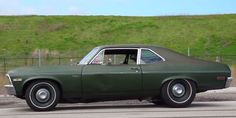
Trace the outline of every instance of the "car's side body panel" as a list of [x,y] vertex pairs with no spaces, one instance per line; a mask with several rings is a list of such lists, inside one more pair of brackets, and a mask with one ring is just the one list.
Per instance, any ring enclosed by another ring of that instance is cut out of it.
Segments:
[[140,66],[136,65],[102,65],[104,66],[98,65],[85,65],[82,72],[83,90],[83,97],[87,98],[104,97],[117,97],[134,96],[138,93],[137,92],[142,90],[141,85],[142,85],[141,72]]
[[160,89],[164,83],[170,80],[177,79],[186,79],[191,80],[195,82],[197,87],[197,91],[199,92],[207,90],[224,88],[226,83],[227,77],[230,77],[230,70],[227,65],[222,64],[218,63],[200,60],[177,53],[165,48],[158,47],[152,46],[134,46],[124,45],[122,46],[104,46],[98,47],[98,51],[90,60],[92,60],[98,52],[102,50],[108,48],[134,48],[139,50],[143,48],[152,50],[159,55],[161,55],[164,60],[154,64],[120,65],[92,65],[88,64],[82,65],[55,66],[49,67],[20,68],[9,72],[14,87],[16,91],[16,96],[23,98],[25,89],[30,82],[37,80],[46,80],[55,81],[60,86],[62,93],[61,97],[65,99],[69,98],[84,99],[96,99],[105,98],[110,99],[137,98],[158,96],[160,93]]
[[[226,78],[224,79],[217,79],[217,77],[222,77],[220,76],[226,77],[230,76],[228,72],[227,67],[225,67],[226,69],[225,71],[221,70],[223,71],[218,70],[212,71],[213,69],[210,70],[210,71],[206,69],[201,71],[196,71],[199,70],[198,66],[194,66],[186,65],[184,67],[180,65],[176,64],[175,65],[167,64],[165,64],[169,62],[162,62],[154,66],[153,64],[147,65],[141,65],[142,70],[143,82],[143,89],[147,91],[159,91],[163,83],[170,80],[177,79],[186,79],[191,80],[196,83],[199,91],[201,91],[213,89],[217,89],[224,88]],[[223,66],[223,64],[221,68],[225,68]]]
[[[82,67],[84,66],[78,66],[75,65],[71,66],[62,66],[44,67],[24,68],[20,68],[9,72],[9,75],[13,77],[12,79],[16,92],[16,96],[23,97],[24,95],[24,90],[25,88],[30,82],[38,80],[48,80],[56,82],[60,87],[62,91],[63,95],[63,97],[81,97],[82,95],[82,84],[81,75]],[[15,81],[13,80],[18,80],[16,79],[21,79],[21,81]]]

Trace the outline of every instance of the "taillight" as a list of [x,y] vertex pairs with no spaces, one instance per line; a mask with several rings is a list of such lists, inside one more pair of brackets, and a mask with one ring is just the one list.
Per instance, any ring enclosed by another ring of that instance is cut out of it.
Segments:
[[216,79],[219,80],[226,80],[226,77],[224,76],[217,76]]

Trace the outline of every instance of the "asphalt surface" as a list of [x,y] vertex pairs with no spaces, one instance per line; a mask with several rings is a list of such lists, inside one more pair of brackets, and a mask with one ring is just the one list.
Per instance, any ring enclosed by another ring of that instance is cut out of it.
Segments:
[[126,117],[133,118],[154,118],[163,117],[161,118],[169,117],[174,118],[172,117],[179,118],[195,118],[204,117],[211,118],[216,117],[220,118],[224,117],[231,118],[236,118],[236,87],[230,87],[230,88],[219,90],[210,91],[198,94],[197,95],[195,100],[192,105],[186,108],[168,108],[167,106],[161,105],[156,106],[146,101],[131,100],[119,101],[101,102],[85,104],[81,103],[77,104],[59,104],[54,111],[44,112],[35,112],[30,109],[26,104],[24,100],[18,99],[12,96],[8,96],[0,95],[0,118],[42,118],[40,117],[49,118],[65,118],[69,117],[92,118],[128,118]]
[[57,107],[56,110],[48,112],[32,112],[29,108],[25,107],[17,108],[0,108],[0,117],[3,118],[42,118],[40,117],[47,118],[67,118],[71,117],[76,118],[74,117],[87,118],[159,118],[157,117],[166,118],[200,118],[204,117],[211,118],[215,118],[219,117],[220,118],[224,117],[231,118],[236,118],[236,101],[228,101],[226,102],[194,102],[190,107],[186,108],[170,108],[163,106],[156,106],[151,104],[133,105],[119,104],[121,105],[103,104],[87,105],[69,106]]

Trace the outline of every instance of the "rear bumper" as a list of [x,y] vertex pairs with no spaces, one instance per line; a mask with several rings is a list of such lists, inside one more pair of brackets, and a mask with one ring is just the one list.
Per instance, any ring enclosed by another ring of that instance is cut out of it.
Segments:
[[4,86],[7,91],[8,94],[11,95],[16,95],[16,93],[15,89],[13,85],[6,85]]
[[228,88],[230,85],[233,79],[233,77],[227,77],[226,83],[225,84],[225,88]]

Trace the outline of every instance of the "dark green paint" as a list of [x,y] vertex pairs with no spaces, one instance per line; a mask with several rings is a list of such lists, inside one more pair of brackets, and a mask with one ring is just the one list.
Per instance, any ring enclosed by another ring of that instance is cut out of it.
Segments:
[[[41,67],[23,68],[19,68],[8,72],[12,79],[17,78],[22,78],[24,81],[16,82],[12,82],[15,88],[17,93],[16,97],[23,97],[24,95],[23,88],[30,82],[37,80],[45,79],[57,82],[60,86],[62,90],[62,98],[91,99],[98,100],[103,98],[103,100],[116,99],[136,98],[141,99],[147,97],[159,96],[161,87],[164,82],[174,79],[187,79],[193,81],[197,84],[197,88],[198,92],[206,90],[215,89],[220,89],[225,87],[226,78],[230,76],[230,70],[227,65],[222,64],[218,63],[205,61],[196,59],[182,55],[165,48],[152,46],[132,45],[116,45],[114,46],[104,46],[98,47],[100,51],[105,48],[149,48],[164,57],[167,60],[165,61],[154,64],[136,65],[79,65],[57,66]],[[223,76],[226,77],[225,80],[219,80],[215,79],[219,76]]]

